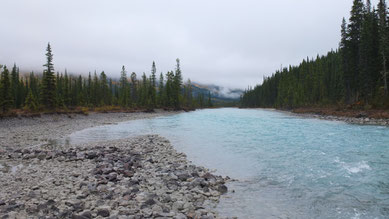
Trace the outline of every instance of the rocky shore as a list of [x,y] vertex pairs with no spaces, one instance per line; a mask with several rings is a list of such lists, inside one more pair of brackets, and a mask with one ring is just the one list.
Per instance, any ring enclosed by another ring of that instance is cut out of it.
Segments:
[[17,148],[29,146],[38,146],[46,144],[50,144],[53,140],[66,136],[76,131],[100,125],[114,124],[120,122],[132,120],[152,118],[158,116],[173,114],[177,112],[169,112],[160,110],[154,113],[90,113],[89,115],[71,114],[68,115],[62,114],[43,115],[39,117],[32,117],[6,118],[0,119],[0,150],[8,147],[13,148]]
[[293,113],[294,115],[307,117],[321,119],[335,121],[340,121],[352,124],[365,125],[374,125],[385,126],[389,126],[389,119],[380,119],[370,118],[363,115],[362,115],[355,117],[334,116],[332,115],[322,115],[311,113]]
[[218,218],[212,207],[217,203],[221,195],[229,191],[224,184],[230,179],[214,175],[204,168],[193,165],[187,160],[185,155],[176,151],[167,139],[154,135],[140,136],[136,138],[76,145],[51,147],[50,140],[69,134],[74,131],[97,125],[133,119],[145,118],[162,114],[98,114],[81,118],[71,118],[60,116],[56,119],[52,117],[42,118],[0,121],[1,126],[0,169],[0,218],[165,218]]
[[353,124],[366,125],[370,125],[389,126],[389,111],[381,109],[381,110],[377,109],[363,110],[351,109],[335,107],[305,107],[303,108],[298,108],[287,111],[296,115],[308,117],[312,117],[320,119],[339,121],[347,122],[348,123]]

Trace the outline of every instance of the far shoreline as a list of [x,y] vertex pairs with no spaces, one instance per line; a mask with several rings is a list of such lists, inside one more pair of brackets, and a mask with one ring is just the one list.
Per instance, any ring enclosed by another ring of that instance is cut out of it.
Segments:
[[365,110],[345,109],[329,108],[321,107],[287,109],[267,108],[254,107],[252,108],[239,108],[242,109],[258,109],[276,111],[287,113],[297,116],[311,118],[315,118],[324,120],[335,121],[342,121],[351,124],[364,125],[368,125],[389,126],[389,110]]

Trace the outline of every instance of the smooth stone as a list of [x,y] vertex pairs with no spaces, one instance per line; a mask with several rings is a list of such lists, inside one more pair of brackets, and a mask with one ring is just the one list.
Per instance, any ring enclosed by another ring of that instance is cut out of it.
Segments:
[[224,194],[228,192],[228,190],[227,186],[223,185],[219,185],[217,189],[221,194]]
[[81,215],[86,218],[89,219],[93,218],[92,217],[92,215],[90,211],[84,211]]
[[100,208],[99,210],[98,208],[97,215],[100,216],[105,217],[109,217],[110,215],[110,210],[109,212],[108,208]]
[[72,217],[72,219],[88,219],[88,218],[81,215],[77,215],[73,214]]

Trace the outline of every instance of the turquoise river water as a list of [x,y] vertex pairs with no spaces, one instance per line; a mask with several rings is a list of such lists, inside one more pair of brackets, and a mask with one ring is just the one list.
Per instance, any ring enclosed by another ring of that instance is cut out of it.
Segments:
[[237,216],[241,218],[389,218],[389,127],[352,125],[345,123],[300,117],[285,113],[271,110],[226,108],[203,110],[150,119],[131,121],[87,129],[71,134],[66,140],[71,143],[77,143],[125,138],[142,134],[158,134],[169,139],[178,151],[184,152],[193,163],[217,170],[218,174],[229,176],[239,180],[228,184],[230,192],[222,198],[217,208],[223,216]]

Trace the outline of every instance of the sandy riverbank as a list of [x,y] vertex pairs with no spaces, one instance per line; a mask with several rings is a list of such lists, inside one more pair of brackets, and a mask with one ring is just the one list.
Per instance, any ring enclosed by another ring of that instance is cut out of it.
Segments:
[[194,166],[187,160],[185,155],[176,151],[167,139],[154,135],[141,136],[130,139],[65,146],[60,146],[53,149],[45,146],[53,140],[67,135],[75,131],[90,127],[136,119],[148,118],[170,114],[162,111],[153,114],[141,113],[117,113],[81,115],[74,115],[70,118],[65,115],[46,115],[39,118],[6,119],[0,121],[0,218],[37,218],[42,215],[46,218],[212,218],[217,217],[217,213],[210,208],[217,203],[221,194],[227,193],[227,187],[223,184],[228,180],[212,174],[205,168]]

